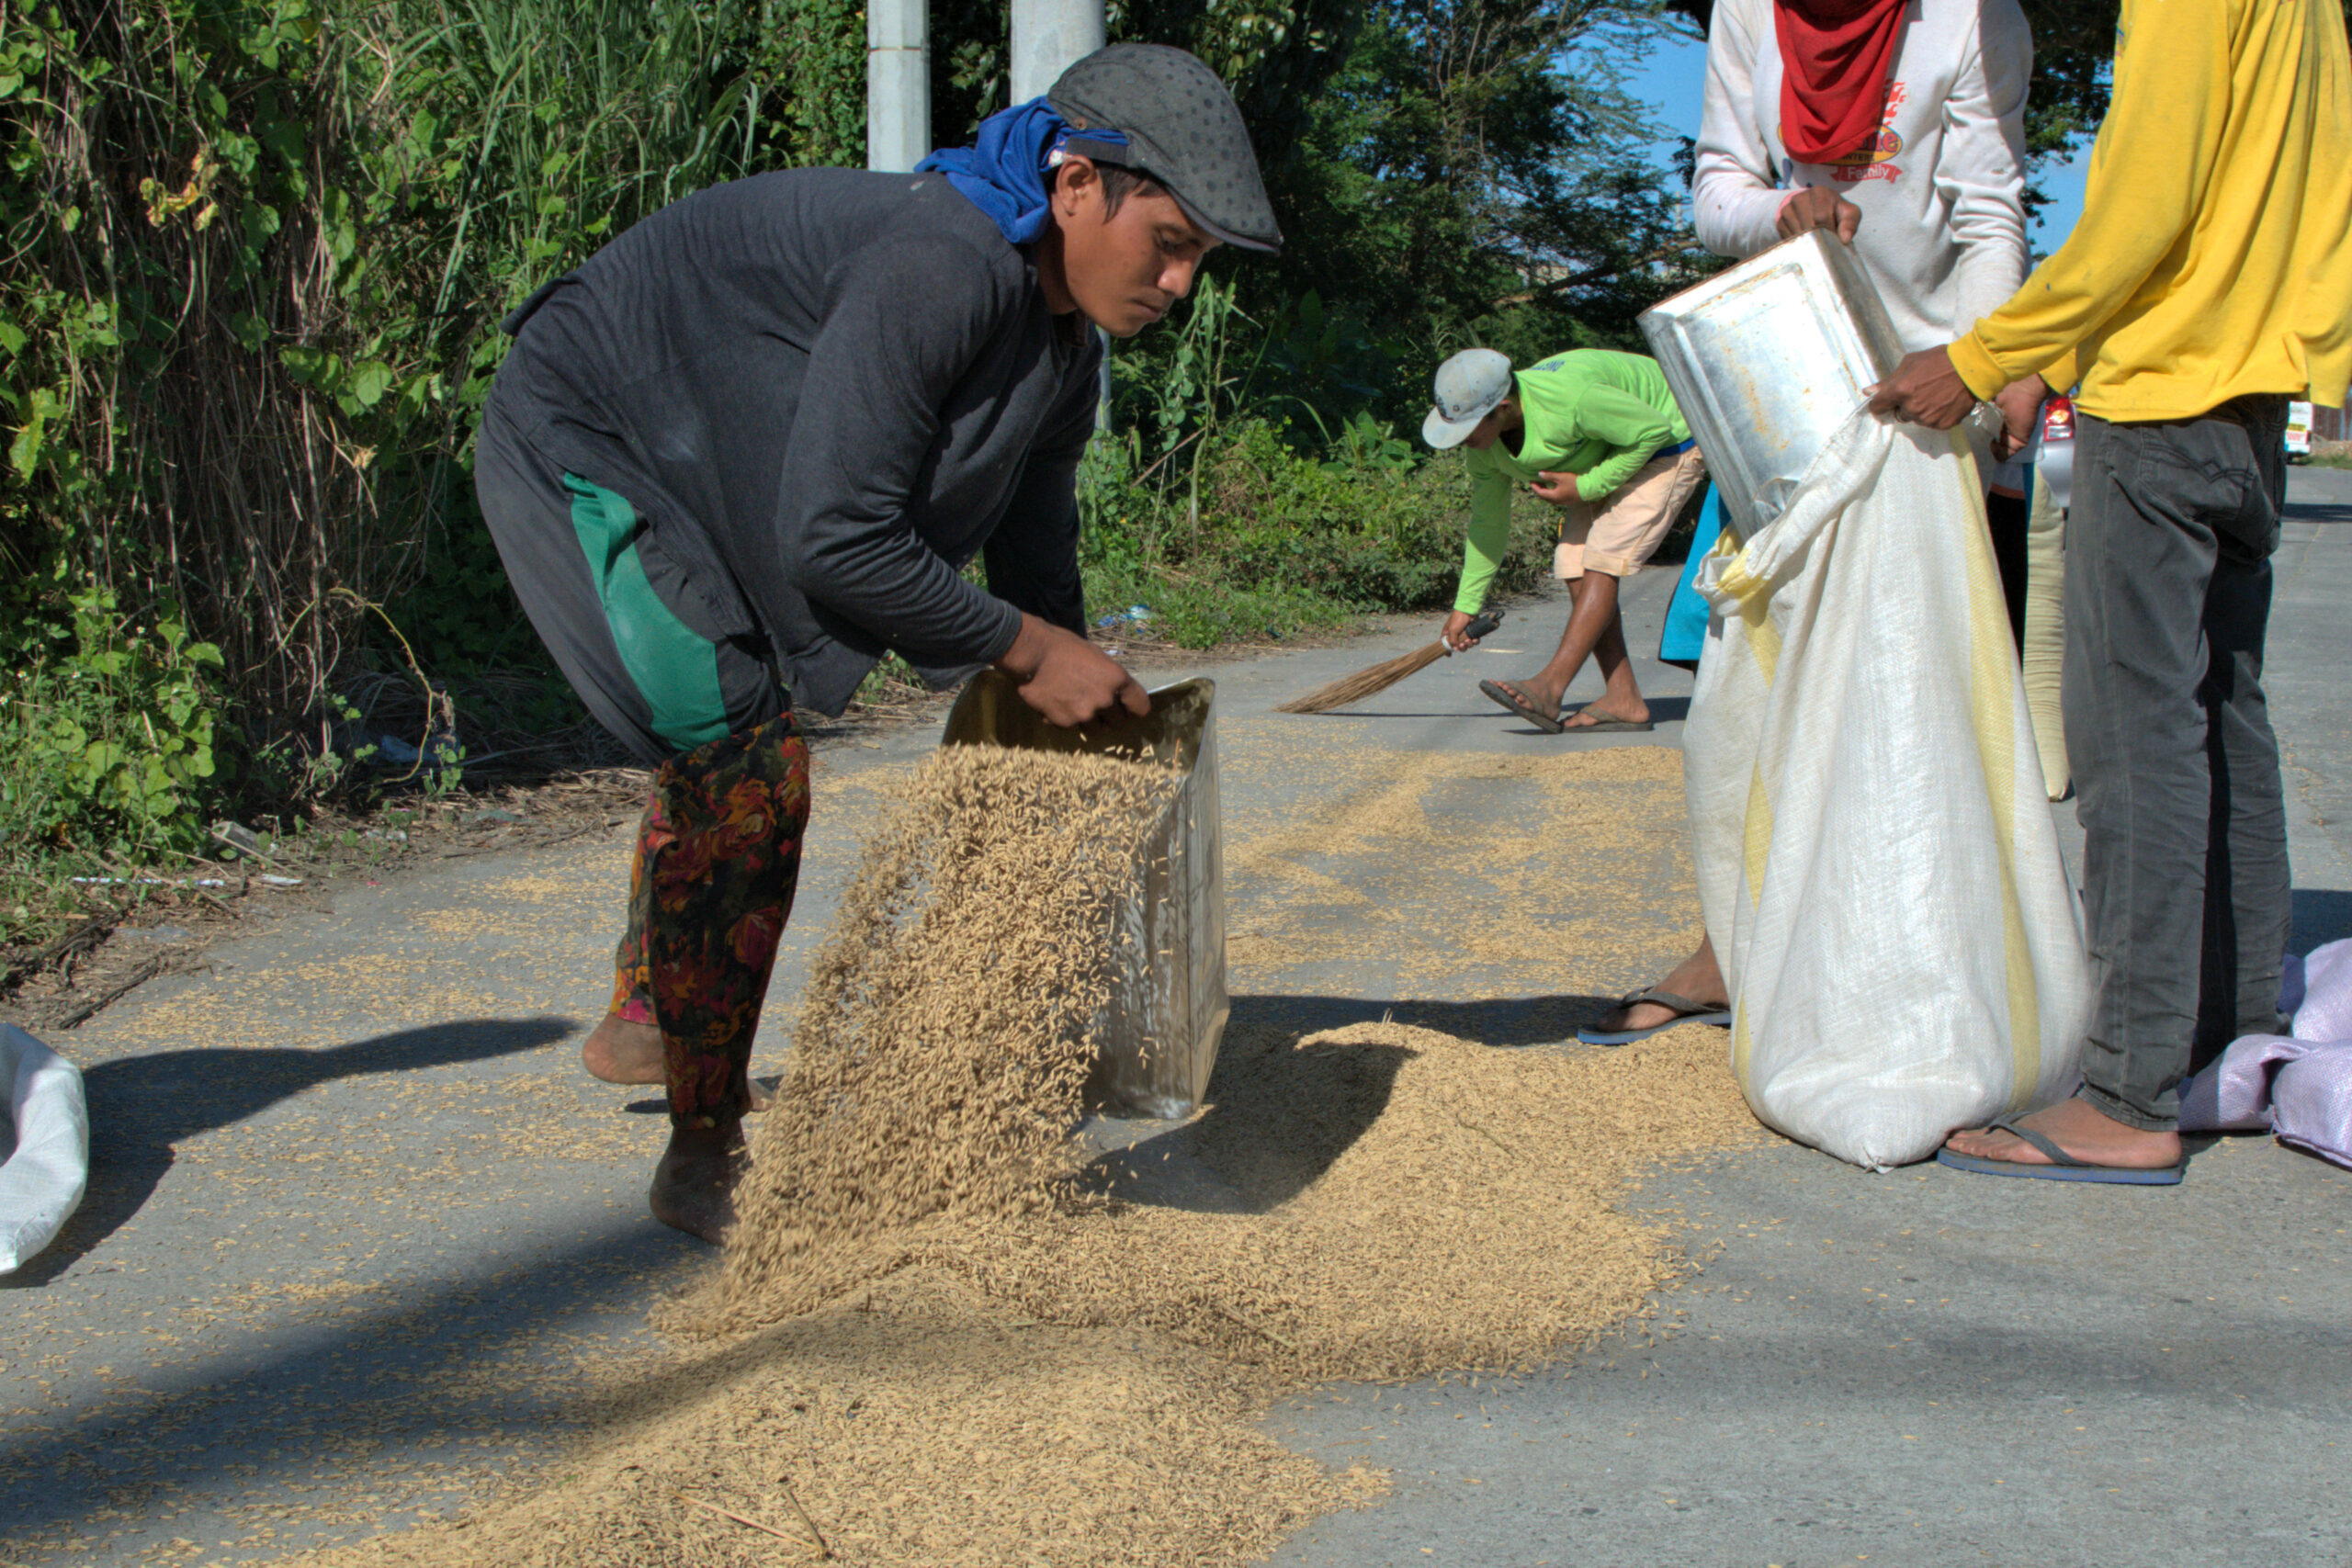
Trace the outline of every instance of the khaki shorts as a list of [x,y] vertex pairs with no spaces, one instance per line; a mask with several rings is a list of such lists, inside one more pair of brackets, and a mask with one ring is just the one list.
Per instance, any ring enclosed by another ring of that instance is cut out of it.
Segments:
[[1561,507],[1563,514],[1554,568],[1555,577],[1572,581],[1590,570],[1623,578],[1631,576],[1648,561],[1707,475],[1703,458],[1695,446],[1688,452],[1659,454],[1603,502],[1569,502]]

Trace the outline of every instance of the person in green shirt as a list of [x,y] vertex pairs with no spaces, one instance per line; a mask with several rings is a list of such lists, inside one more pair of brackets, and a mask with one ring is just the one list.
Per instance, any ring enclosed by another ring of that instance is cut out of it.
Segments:
[[[1470,522],[1456,603],[1440,635],[1456,651],[1475,645],[1465,629],[1481,609],[1508,545],[1511,486],[1521,482],[1563,512],[1554,573],[1569,583],[1573,606],[1557,651],[1536,675],[1514,681],[1481,681],[1481,693],[1547,732],[1648,730],[1653,727],[1623,641],[1618,595],[1621,580],[1640,570],[1705,482],[1705,465],[1655,360],[1606,350],[1570,350],[1514,375],[1509,358],[1492,350],[1469,348],[1446,360],[1435,376],[1436,403],[1424,423],[1424,440],[1440,451],[1462,445],[1473,483]],[[1563,696],[1588,657],[1596,657],[1605,681],[1604,694],[1564,721],[1559,712]]]

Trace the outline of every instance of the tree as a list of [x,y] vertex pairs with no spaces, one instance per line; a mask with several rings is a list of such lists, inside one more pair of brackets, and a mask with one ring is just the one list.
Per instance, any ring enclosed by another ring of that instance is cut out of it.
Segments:
[[1284,222],[1297,231],[1271,286],[1291,295],[1312,288],[1414,340],[1422,355],[1468,336],[1522,338],[1549,349],[1589,342],[1634,346],[1633,315],[1689,278],[1692,262],[1678,182],[1650,161],[1647,110],[1625,91],[1623,74],[1674,22],[1645,0],[1376,0],[1348,57],[1315,106],[1300,161],[1280,184]]
[[[1365,12],[1364,0],[1109,0],[1105,25],[1111,41],[1162,43],[1187,49],[1205,61],[1230,87],[1249,123],[1262,167],[1280,168],[1290,162],[1311,107],[1330,73],[1341,62]],[[1010,8],[1004,0],[938,0],[929,12],[933,65],[933,130],[943,146],[967,140],[982,118],[1007,106]]]

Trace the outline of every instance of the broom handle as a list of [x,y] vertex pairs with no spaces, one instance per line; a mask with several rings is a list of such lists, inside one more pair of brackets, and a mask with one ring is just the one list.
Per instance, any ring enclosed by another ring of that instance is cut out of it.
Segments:
[[1497,610],[1484,613],[1469,623],[1464,629],[1465,638],[1472,641],[1481,640],[1495,631],[1504,619],[1504,612]]

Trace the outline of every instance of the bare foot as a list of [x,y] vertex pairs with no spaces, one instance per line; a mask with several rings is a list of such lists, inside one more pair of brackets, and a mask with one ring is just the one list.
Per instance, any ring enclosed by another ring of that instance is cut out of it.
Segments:
[[708,1129],[674,1128],[649,1190],[649,1206],[658,1221],[718,1245],[734,1221],[732,1192],[746,1165],[741,1122],[737,1122]]
[[[2075,1159],[2093,1165],[2132,1169],[2164,1169],[2178,1165],[2183,1154],[2177,1132],[2143,1130],[2114,1120],[2086,1100],[2074,1098],[2021,1119],[2019,1124],[2033,1129]],[[2022,1165],[2049,1165],[2053,1163],[2030,1144],[2008,1132],[1985,1129],[1955,1131],[1945,1145],[1958,1154]]]
[[[1658,983],[1656,987],[1717,1009],[1727,1009],[1730,1005],[1726,987],[1709,938],[1703,939],[1699,948]],[[1614,1032],[1657,1027],[1679,1016],[1674,1010],[1659,1003],[1646,1001],[1611,1010],[1594,1026],[1596,1030]]]
[[1605,721],[1617,720],[1637,724],[1649,722],[1650,712],[1645,703],[1637,696],[1627,702],[1619,704],[1605,696],[1581,707],[1577,713],[1563,719],[1564,731],[1570,732]]
[[[608,1013],[582,1044],[582,1062],[589,1074],[604,1081],[629,1085],[663,1085],[666,1081],[665,1054],[658,1026],[636,1022]],[[749,1080],[750,1111],[763,1111],[769,1102],[769,1093],[758,1079]]]

